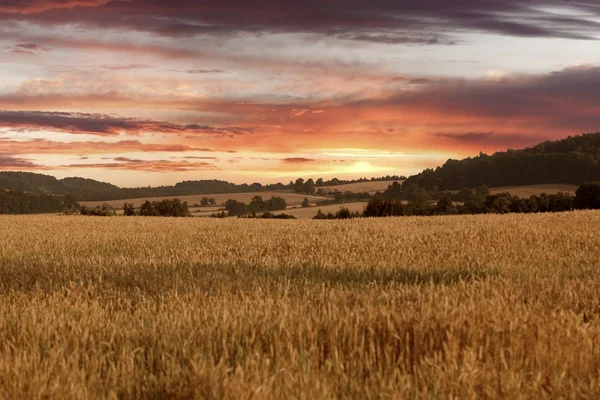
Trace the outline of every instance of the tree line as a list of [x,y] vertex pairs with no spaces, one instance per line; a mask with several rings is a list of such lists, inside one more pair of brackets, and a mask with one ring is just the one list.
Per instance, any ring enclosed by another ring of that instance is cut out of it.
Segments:
[[75,199],[71,196],[63,196],[43,194],[38,195],[27,193],[21,191],[5,190],[0,189],[0,214],[29,214],[58,213],[67,212],[74,209],[78,209],[79,205]]
[[236,216],[261,213],[272,211],[286,210],[287,206],[287,203],[285,199],[278,196],[274,196],[269,199],[265,200],[260,196],[254,196],[251,200],[249,204],[231,199],[227,200],[224,204],[225,210],[227,211],[229,216]]
[[[422,216],[495,213],[499,214],[514,213],[535,213],[558,212],[587,209],[600,209],[600,182],[582,184],[577,190],[575,196],[565,193],[533,195],[528,198],[523,198],[506,193],[490,194],[488,188],[482,185],[475,190],[465,189],[458,193],[454,194],[447,191],[439,192],[435,201],[429,199],[425,190],[419,191],[423,196],[414,196],[408,200],[393,199],[381,195],[377,196],[368,202],[362,214],[356,213],[351,213],[346,209],[342,209],[337,213],[324,215],[320,209],[314,219],[344,219],[362,217]],[[456,201],[457,197],[461,199],[460,203]]]
[[[177,198],[172,199],[165,199],[158,201],[144,201],[138,212],[132,203],[125,203],[123,207],[123,214],[126,216],[149,216],[172,217],[187,217],[191,216],[187,202],[183,202]],[[111,206],[105,203],[104,205],[93,207],[83,206],[80,210],[81,215],[92,216],[112,216],[116,215],[116,210]]]

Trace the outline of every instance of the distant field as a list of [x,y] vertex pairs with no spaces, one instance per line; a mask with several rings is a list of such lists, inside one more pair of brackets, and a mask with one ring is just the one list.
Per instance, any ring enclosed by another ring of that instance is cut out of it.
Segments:
[[563,191],[574,195],[578,187],[577,185],[561,184],[541,184],[539,185],[513,186],[490,188],[490,193],[495,194],[508,192],[513,195],[521,197],[529,197],[532,195],[541,195],[542,193],[553,194]]
[[63,216],[0,216],[0,398],[5,399],[347,399],[600,399],[600,211],[547,214],[387,218],[338,221],[144,218]]
[[265,200],[273,196],[279,196],[285,199],[288,205],[300,205],[306,196],[312,204],[323,200],[323,197],[317,196],[310,196],[285,192],[279,192],[273,191],[271,192],[255,192],[241,193],[219,194],[211,194],[184,196],[178,196],[162,197],[107,201],[85,202],[81,202],[82,205],[91,206],[97,206],[106,203],[116,208],[122,208],[125,202],[131,203],[136,207],[140,207],[146,200],[153,201],[158,201],[171,198],[176,197],[183,201],[187,201],[190,206],[199,203],[203,197],[215,198],[218,205],[225,202],[230,199],[249,203],[254,196],[262,196]]
[[[529,197],[532,195],[539,195],[543,193],[551,194],[560,192],[561,191],[573,194],[578,187],[577,185],[561,184],[541,184],[539,185],[512,186],[493,188],[489,189],[492,194],[508,192],[521,197]],[[339,190],[339,191],[366,192],[374,193],[377,191],[383,191],[395,181],[378,181],[376,182],[372,182],[356,183],[344,185],[324,187],[324,189]],[[404,181],[399,181],[397,182],[401,183]]]
[[[338,190],[344,192],[344,191],[359,192],[367,192],[374,193],[378,191],[385,191],[389,185],[396,181],[374,181],[372,182],[364,182],[348,184],[344,185],[332,186],[324,186],[323,189]],[[400,184],[404,181],[398,181]]]
[[[299,219],[312,219],[317,213],[319,209],[326,214],[331,212],[335,214],[341,207],[348,208],[352,212],[362,212],[367,203],[365,202],[358,202],[354,203],[338,204],[333,205],[323,206],[317,206],[306,208],[301,208],[289,209],[280,212],[287,214],[292,215]],[[279,211],[275,213],[280,213]]]

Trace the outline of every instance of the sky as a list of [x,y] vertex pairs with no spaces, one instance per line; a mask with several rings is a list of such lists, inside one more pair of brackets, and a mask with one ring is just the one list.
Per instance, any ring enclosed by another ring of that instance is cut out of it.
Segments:
[[0,170],[31,171],[62,177],[81,176],[125,186],[154,186],[199,179],[221,179],[233,182],[285,182],[300,177],[347,178],[413,174],[443,164],[445,160],[527,146],[572,135],[600,131],[600,3],[596,0],[259,0],[251,2],[239,0],[0,0]]

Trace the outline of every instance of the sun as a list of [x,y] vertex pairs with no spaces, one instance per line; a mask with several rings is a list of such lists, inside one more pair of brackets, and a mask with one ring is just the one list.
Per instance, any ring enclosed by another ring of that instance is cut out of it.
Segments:
[[358,174],[369,173],[374,172],[379,170],[380,168],[377,167],[365,161],[358,161],[349,166],[347,172],[352,173]]

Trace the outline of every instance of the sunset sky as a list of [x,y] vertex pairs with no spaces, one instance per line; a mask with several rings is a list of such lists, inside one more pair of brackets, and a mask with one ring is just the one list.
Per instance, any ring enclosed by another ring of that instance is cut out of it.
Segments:
[[409,175],[441,164],[447,159],[525,146],[570,135],[600,131],[600,3],[596,0],[359,0],[197,0],[0,0],[0,170],[36,171],[60,177],[82,176],[126,186],[153,186],[197,179],[222,179],[234,182],[285,182],[298,177],[344,178],[396,174]]

